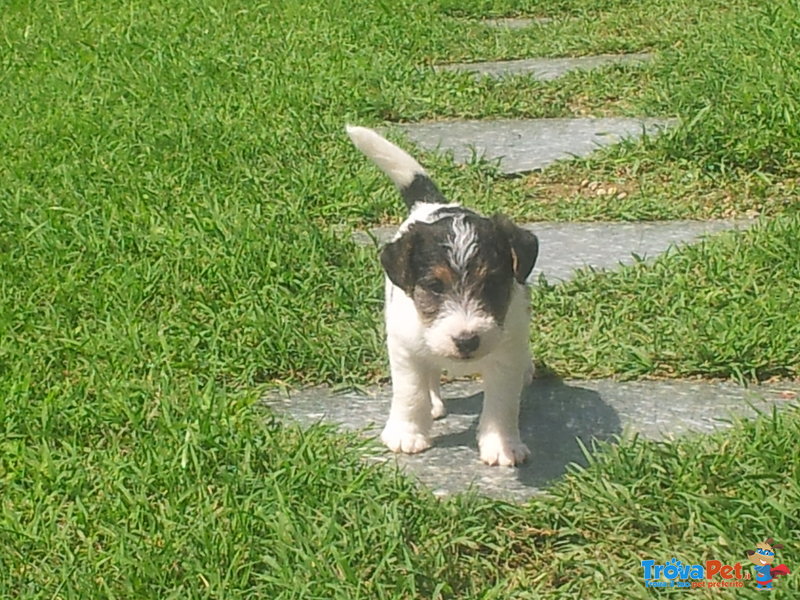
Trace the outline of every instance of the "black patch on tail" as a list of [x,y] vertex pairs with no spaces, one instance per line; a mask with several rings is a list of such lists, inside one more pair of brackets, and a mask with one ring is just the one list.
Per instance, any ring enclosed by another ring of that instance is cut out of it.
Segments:
[[409,210],[417,203],[446,203],[446,199],[432,180],[426,174],[416,173],[413,180],[407,187],[400,189],[400,193],[405,203]]

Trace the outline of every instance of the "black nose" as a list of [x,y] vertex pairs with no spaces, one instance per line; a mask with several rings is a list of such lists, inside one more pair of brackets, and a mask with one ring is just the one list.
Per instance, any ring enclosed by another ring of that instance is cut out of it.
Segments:
[[468,355],[478,349],[481,340],[477,334],[465,334],[454,338],[453,339],[455,344],[460,353],[464,355]]

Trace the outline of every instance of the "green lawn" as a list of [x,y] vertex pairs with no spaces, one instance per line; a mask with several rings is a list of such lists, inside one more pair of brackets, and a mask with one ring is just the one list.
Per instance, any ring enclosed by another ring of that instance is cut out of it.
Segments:
[[[642,263],[610,273],[583,272],[571,282],[559,286],[545,285],[535,288],[533,299],[535,314],[534,354],[556,371],[593,376],[654,376],[683,377],[699,375],[753,381],[777,377],[800,378],[800,309],[796,300],[800,295],[800,214],[794,211],[761,223],[746,233],[732,232],[661,257],[653,263]],[[577,340],[574,346],[562,340]]]
[[[600,449],[588,470],[570,473],[549,498],[518,508],[467,495],[440,502],[385,467],[365,465],[363,442],[319,427],[303,433],[256,409],[255,400],[268,386],[310,383],[362,383],[387,376],[380,327],[381,277],[374,251],[354,245],[350,230],[401,217],[401,204],[389,184],[348,144],[342,125],[428,118],[658,113],[683,119],[675,133],[522,179],[503,180],[490,165],[455,166],[442,156],[422,155],[451,198],[525,218],[630,219],[742,214],[754,210],[773,217],[752,230],[608,275],[582,274],[574,283],[535,292],[537,356],[563,375],[708,375],[748,379],[798,375],[799,218],[795,208],[798,150],[797,1],[642,1],[302,2],[10,1],[3,4],[0,38],[0,598],[377,598],[644,597],[637,557],[702,556],[733,560],[765,534],[785,542],[789,567],[800,565],[793,541],[800,539],[796,413],[766,417],[713,437],[664,445],[631,440]],[[646,50],[659,52],[659,60],[644,68],[577,74],[542,85],[523,78],[475,84],[468,75],[437,75],[423,67],[437,61]],[[561,16],[549,27],[520,31],[489,31],[470,18],[514,13]],[[618,186],[627,196],[592,197],[583,179]],[[796,595],[800,578],[789,577],[776,597]]]

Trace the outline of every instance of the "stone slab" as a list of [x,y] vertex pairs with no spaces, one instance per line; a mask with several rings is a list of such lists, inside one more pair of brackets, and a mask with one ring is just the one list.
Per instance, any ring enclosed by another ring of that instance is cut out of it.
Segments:
[[[672,247],[694,242],[708,235],[731,229],[743,229],[751,225],[753,221],[746,220],[694,221],[679,221],[649,222],[537,223],[522,225],[536,234],[540,242],[540,251],[537,264],[529,278],[530,282],[537,282],[541,273],[550,281],[564,281],[570,279],[577,268],[590,267],[596,269],[611,269],[623,264],[631,264],[637,259],[652,259]],[[391,240],[396,231],[397,227],[379,227],[366,232],[357,232],[353,235],[358,242],[369,244],[374,238],[380,245]]]
[[[593,440],[613,440],[617,436],[637,433],[647,439],[663,439],[692,432],[706,433],[729,426],[729,415],[753,416],[760,412],[797,405],[798,384],[767,384],[747,389],[729,382],[667,381],[620,382],[609,380],[564,380],[549,378],[536,380],[523,393],[520,421],[522,438],[532,450],[532,458],[520,468],[487,467],[479,461],[475,433],[482,402],[480,382],[462,381],[443,385],[442,392],[449,415],[434,423],[434,447],[420,454],[411,456],[386,454],[385,460],[394,460],[436,493],[442,495],[460,492],[474,485],[481,493],[506,500],[523,501],[544,491],[546,486],[565,473],[569,463],[586,464],[578,439],[589,449]],[[378,435],[389,411],[390,387],[372,388],[365,393],[350,392],[335,394],[326,388],[313,388],[284,395],[271,394],[264,401],[277,413],[307,426],[319,422],[333,423],[372,436]]]
[[479,23],[485,26],[500,29],[524,29],[529,27],[551,23],[555,19],[547,17],[532,18],[516,17],[504,17],[502,18],[493,18],[480,20]]
[[578,70],[588,70],[611,65],[639,65],[652,59],[652,54],[641,53],[639,54],[611,54],[577,57],[551,58],[535,58],[515,60],[466,63],[458,63],[439,65],[434,68],[438,71],[446,71],[469,72],[477,75],[498,78],[514,75],[529,75],[541,81],[549,81],[560,77],[570,72]]
[[664,130],[675,122],[667,119],[645,118],[608,117],[604,118],[564,118],[517,120],[478,120],[427,122],[403,124],[396,125],[411,140],[427,150],[452,151],[453,159],[459,163],[468,163],[480,158],[490,161],[498,161],[501,171],[508,174],[520,173],[540,169],[560,159],[587,156],[600,147],[616,143],[624,139],[636,139],[644,134],[654,135]]

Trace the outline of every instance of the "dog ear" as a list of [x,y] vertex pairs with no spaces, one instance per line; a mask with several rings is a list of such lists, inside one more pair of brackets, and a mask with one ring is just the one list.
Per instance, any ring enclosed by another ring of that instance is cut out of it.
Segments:
[[538,256],[538,238],[532,233],[516,225],[509,219],[501,214],[495,214],[492,219],[499,231],[505,235],[511,247],[513,269],[516,280],[520,283],[524,283],[534,266]]
[[755,554],[755,551],[751,550],[747,550],[746,552],[745,550],[745,554],[748,558],[749,557]]
[[413,229],[403,234],[400,238],[385,245],[381,251],[380,256],[380,260],[383,268],[390,281],[409,295],[413,292],[414,284],[411,266],[411,259],[414,237]]

